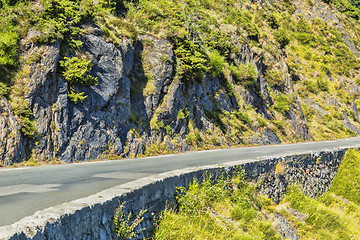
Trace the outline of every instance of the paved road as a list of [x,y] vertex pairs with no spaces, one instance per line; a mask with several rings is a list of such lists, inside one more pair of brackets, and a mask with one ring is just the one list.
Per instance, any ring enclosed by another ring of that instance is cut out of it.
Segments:
[[360,147],[360,137],[334,141],[316,142],[293,144],[220,150],[196,152],[192,152],[181,154],[156,157],[99,162],[95,162],[52,166],[43,166],[31,168],[5,169],[0,170],[0,226],[11,224],[25,217],[33,214],[39,210],[94,194],[106,189],[140,178],[156,174],[178,169],[250,159],[257,159],[269,156],[275,156],[309,152],[335,148],[340,147]]

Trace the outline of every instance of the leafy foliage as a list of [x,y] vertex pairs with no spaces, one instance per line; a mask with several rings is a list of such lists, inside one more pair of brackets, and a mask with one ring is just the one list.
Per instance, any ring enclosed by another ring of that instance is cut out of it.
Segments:
[[35,137],[36,133],[36,128],[35,123],[32,119],[32,112],[30,108],[28,103],[23,99],[19,98],[21,99],[15,99],[12,101],[12,105],[14,112],[19,118],[19,125],[20,123],[22,133],[27,137],[31,138]]
[[71,58],[65,57],[64,60],[60,61],[60,65],[63,69],[62,74],[67,81],[71,84],[73,85],[77,85],[92,86],[97,84],[97,78],[93,77],[87,73],[91,70],[90,69],[91,60],[89,61],[84,60],[77,57],[73,57]]
[[204,74],[208,69],[205,64],[207,61],[203,54],[201,52],[199,46],[189,41],[184,40],[180,46],[178,46],[174,52],[178,60],[178,73],[182,76],[184,80],[189,80],[193,78],[197,80],[201,80]]
[[291,103],[289,99],[286,95],[282,94],[280,94],[276,99],[276,104],[275,102],[274,108],[278,111],[282,113],[284,113],[290,110],[290,105]]
[[127,216],[124,211],[123,212],[125,202],[124,204],[123,202],[117,209],[115,213],[114,219],[115,233],[117,238],[121,240],[125,240],[134,238],[141,231],[137,228],[139,225],[143,220],[143,216],[146,212],[145,210],[141,210],[138,215],[136,215],[135,219],[132,219],[132,216],[131,211]]
[[219,77],[223,73],[223,69],[225,66],[225,61],[223,57],[215,50],[211,52],[210,51],[209,58],[209,66],[211,70],[213,76],[215,77]]
[[75,85],[92,86],[97,85],[97,78],[90,75],[88,73],[90,69],[91,60],[87,61],[83,59],[76,57],[69,58],[65,56],[64,60],[60,61],[60,65],[62,69],[62,74],[65,79],[69,82],[70,89],[68,94],[69,100],[73,101],[76,104],[83,101],[86,97],[83,92],[76,91],[74,88]]
[[248,86],[250,85],[255,81],[258,76],[258,74],[254,64],[249,62],[249,63],[244,64],[240,64],[236,66],[235,65],[231,65],[230,68],[231,73],[234,78],[234,80],[238,83],[245,84],[243,85]]
[[280,29],[275,32],[275,36],[276,40],[280,45],[280,48],[284,48],[290,43],[290,39],[285,30],[284,29]]

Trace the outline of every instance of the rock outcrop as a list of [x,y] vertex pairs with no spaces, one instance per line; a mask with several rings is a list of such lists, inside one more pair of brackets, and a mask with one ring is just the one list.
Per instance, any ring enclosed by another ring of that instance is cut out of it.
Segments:
[[[197,131],[200,138],[208,134],[218,135],[215,145],[236,145],[244,143],[240,136],[232,137],[230,141],[225,137],[225,133],[232,131],[230,126],[220,126],[211,113],[225,111],[227,112],[240,111],[250,104],[261,116],[271,120],[273,117],[269,108],[273,102],[268,91],[266,80],[261,77],[264,67],[260,57],[254,53],[246,44],[241,46],[241,52],[234,56],[234,64],[253,63],[260,75],[251,88],[247,89],[237,84],[234,89],[237,96],[230,92],[223,78],[206,75],[201,82],[193,80],[185,81],[176,77],[173,47],[170,41],[157,39],[150,36],[139,36],[136,42],[125,38],[117,48],[113,43],[106,42],[100,35],[89,34],[82,37],[83,46],[78,52],[67,55],[61,54],[59,41],[49,45],[29,45],[26,49],[28,55],[40,54],[40,59],[31,65],[27,94],[25,98],[31,108],[36,124],[36,135],[34,140],[24,138],[8,103],[3,99],[3,126],[1,133],[3,137],[1,159],[3,164],[10,164],[24,160],[30,157],[46,161],[57,159],[68,162],[79,161],[123,155],[123,157],[141,155],[151,146],[163,144],[167,151],[186,151],[192,149],[187,137],[191,131]],[[98,79],[97,86],[75,86],[78,91],[84,92],[87,97],[82,103],[75,104],[68,99],[69,83],[59,74],[58,67],[60,58],[66,56],[70,57],[79,56],[91,60],[92,66],[90,74]],[[298,101],[294,101],[289,117],[293,124],[295,131],[303,140],[312,139]],[[249,141],[254,144],[273,144],[282,142],[277,135],[269,129],[261,130],[256,124],[250,127],[258,134]],[[293,94],[291,79],[287,76],[284,80],[284,91],[288,94]],[[12,131],[16,133],[10,141],[6,136]],[[29,154],[25,156],[24,145],[29,147]],[[230,78],[231,84],[236,84]],[[200,145],[203,140],[199,139]]]
[[24,141],[23,137],[21,133],[20,125],[15,117],[11,106],[6,99],[0,97],[0,153],[1,165],[12,165],[13,163],[17,163],[25,160],[26,155],[24,145],[23,146]]

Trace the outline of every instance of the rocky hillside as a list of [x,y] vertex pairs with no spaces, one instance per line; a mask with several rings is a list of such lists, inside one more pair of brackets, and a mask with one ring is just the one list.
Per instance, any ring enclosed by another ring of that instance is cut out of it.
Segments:
[[343,138],[358,135],[360,125],[358,109],[360,102],[359,40],[360,14],[355,1],[351,3],[344,0],[309,0],[305,1],[289,0],[258,1],[234,0],[223,1],[201,0],[120,1],[58,0],[29,1],[1,0],[0,47],[0,165],[9,165],[25,161],[32,163],[39,161],[77,161],[149,155],[215,148]]

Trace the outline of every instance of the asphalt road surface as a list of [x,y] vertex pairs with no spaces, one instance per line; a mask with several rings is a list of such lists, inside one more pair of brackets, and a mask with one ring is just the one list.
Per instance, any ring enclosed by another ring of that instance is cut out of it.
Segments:
[[6,225],[14,223],[27,216],[34,214],[36,211],[84,197],[97,193],[101,191],[139,178],[183,168],[225,163],[235,161],[253,159],[254,161],[265,157],[304,153],[314,151],[318,151],[343,147],[360,147],[360,137],[333,141],[316,142],[243,148],[205,151],[155,157],[83,163],[52,166],[43,166],[28,168],[0,169],[0,226]]

